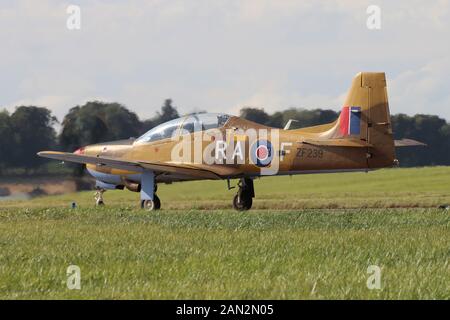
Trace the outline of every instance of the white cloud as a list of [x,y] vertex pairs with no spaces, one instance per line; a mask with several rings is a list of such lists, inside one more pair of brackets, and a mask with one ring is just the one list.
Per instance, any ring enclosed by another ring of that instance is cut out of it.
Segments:
[[450,38],[449,1],[378,1],[382,11],[382,30],[369,32],[366,27],[366,7],[373,1],[323,1],[215,0],[187,1],[179,0],[127,1],[76,0],[82,11],[82,30],[70,31],[65,28],[69,1],[6,1],[0,8],[0,85],[1,89],[0,106],[12,107],[19,102],[38,103],[50,107],[60,119],[69,108],[95,97],[124,103],[143,117],[152,116],[166,98],[172,98],[182,113],[195,109],[237,113],[239,107],[245,105],[263,106],[269,111],[290,107],[334,107],[337,111],[342,103],[342,95],[349,87],[352,77],[359,71],[386,71],[390,85],[390,100],[393,113],[435,113],[450,119],[447,83],[450,67],[443,57],[450,57],[450,46],[445,39]]
[[450,81],[450,56],[445,58],[431,62],[418,69],[406,71],[400,74],[390,82],[390,94],[391,106],[402,106],[401,111],[410,114],[420,113],[433,114],[438,114],[450,120],[450,91],[448,90]]

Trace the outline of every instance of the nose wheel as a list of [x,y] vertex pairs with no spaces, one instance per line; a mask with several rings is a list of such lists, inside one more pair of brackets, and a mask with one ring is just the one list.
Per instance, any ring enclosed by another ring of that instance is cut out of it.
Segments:
[[255,195],[254,194],[254,189],[253,180],[248,178],[241,178],[238,184],[239,189],[237,194],[234,196],[233,201],[233,208],[239,211],[246,211],[252,208],[252,200]]
[[106,190],[104,189],[97,189],[95,193],[94,192],[94,197],[96,206],[102,206],[104,205],[103,194]]

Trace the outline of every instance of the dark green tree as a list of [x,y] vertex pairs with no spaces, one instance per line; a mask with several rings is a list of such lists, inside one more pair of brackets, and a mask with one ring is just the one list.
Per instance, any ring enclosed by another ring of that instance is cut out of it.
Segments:
[[143,121],[142,120],[141,126],[141,130],[140,134],[142,134],[148,131],[154,127],[156,126],[154,120],[155,119],[148,119]]
[[265,109],[246,107],[245,107],[240,110],[240,117],[257,123],[266,125],[269,123],[270,117],[264,110]]
[[141,130],[141,123],[135,113],[130,111],[124,106],[118,103],[105,103],[97,101],[91,101],[82,106],[77,106],[71,109],[62,122],[62,130],[59,138],[62,148],[67,151],[73,151],[78,148],[86,145],[96,143],[113,140],[124,139],[132,137],[137,137]]
[[245,108],[241,109],[240,116],[246,119],[273,127],[279,128],[283,128],[290,119],[298,120],[292,124],[291,128],[297,128],[328,123],[332,122],[337,119],[338,113],[332,110],[313,109],[313,110],[300,109],[292,108],[276,112],[270,115],[265,112],[264,109],[252,108]]
[[323,124],[332,122],[337,119],[338,113],[332,110],[312,109],[313,110],[291,108],[283,111],[276,112],[272,115],[270,120],[269,125],[280,128],[284,127],[287,122],[291,119],[298,120],[292,124],[291,128],[300,128],[310,126]]
[[393,130],[395,139],[410,138],[426,143],[428,147],[419,147],[397,148],[396,154],[401,166],[447,165],[450,165],[450,125],[443,119],[433,115],[427,115],[419,114],[412,117],[404,114],[399,114],[391,117]]
[[[141,123],[135,113],[130,111],[124,106],[118,103],[106,103],[98,101],[91,101],[81,106],[77,106],[69,110],[62,123],[62,129],[59,138],[61,149],[71,152],[81,147],[91,144],[114,140],[125,139],[138,136],[141,130]],[[83,172],[83,166],[72,164],[73,172],[75,176],[80,176]]]
[[14,136],[13,131],[11,126],[11,122],[9,113],[5,110],[0,111],[0,173],[2,173],[4,169],[12,165],[13,161],[11,152],[14,145]]
[[158,112],[157,117],[159,121],[157,122],[162,123],[163,123],[179,117],[178,110],[177,112],[176,107],[172,106],[172,100],[167,98],[164,102],[163,106],[161,108],[161,112]]
[[172,100],[170,99],[166,99],[162,107],[160,112],[157,112],[156,116],[152,118],[143,121],[141,127],[141,131],[140,133],[142,134],[146,132],[156,126],[163,123],[180,117],[180,116],[176,108],[172,104]]
[[50,110],[46,108],[33,106],[19,106],[10,117],[10,127],[13,133],[13,139],[14,147],[10,148],[10,151],[14,167],[23,167],[27,172],[31,169],[35,169],[42,165],[46,160],[35,155],[39,151],[51,149],[55,146],[56,138],[56,133],[53,126],[58,120],[52,115]]

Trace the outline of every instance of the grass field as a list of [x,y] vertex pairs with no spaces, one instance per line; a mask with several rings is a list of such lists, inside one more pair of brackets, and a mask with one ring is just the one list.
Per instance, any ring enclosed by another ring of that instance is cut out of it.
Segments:
[[[450,166],[418,169],[393,169],[367,173],[330,174],[264,178],[255,181],[256,197],[252,211],[240,213],[231,210],[231,198],[236,190],[226,191],[226,182],[193,182],[158,186],[163,210],[152,214],[138,210],[138,194],[123,191],[105,192],[106,207],[94,209],[92,192],[38,198],[28,201],[0,201],[0,298],[83,298],[130,298],[299,299],[372,299],[450,299],[450,211],[436,208],[441,204],[450,203]],[[74,264],[81,268],[81,290],[68,290],[66,268]],[[381,289],[368,290],[366,284],[370,264],[381,267]],[[77,203],[77,209],[69,208],[72,201]]]

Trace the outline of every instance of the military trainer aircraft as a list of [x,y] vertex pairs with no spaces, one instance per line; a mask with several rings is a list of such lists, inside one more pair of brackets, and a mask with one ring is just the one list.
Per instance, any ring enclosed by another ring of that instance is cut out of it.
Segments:
[[355,76],[338,119],[332,123],[290,130],[288,125],[283,129],[272,128],[237,117],[224,114],[205,113],[188,115],[156,126],[139,138],[96,144],[82,147],[72,153],[49,151],[38,152],[39,156],[65,161],[86,164],[87,171],[96,179],[96,205],[103,205],[103,191],[123,188],[140,193],[140,207],[150,210],[158,210],[161,204],[157,194],[157,183],[169,183],[177,181],[212,179],[226,179],[230,188],[230,179],[238,179],[238,191],[233,200],[233,207],[238,210],[250,210],[255,195],[253,179],[265,175],[287,175],[311,173],[367,171],[396,165],[395,146],[424,145],[419,142],[408,139],[393,141],[387,93],[385,73],[362,72]]

